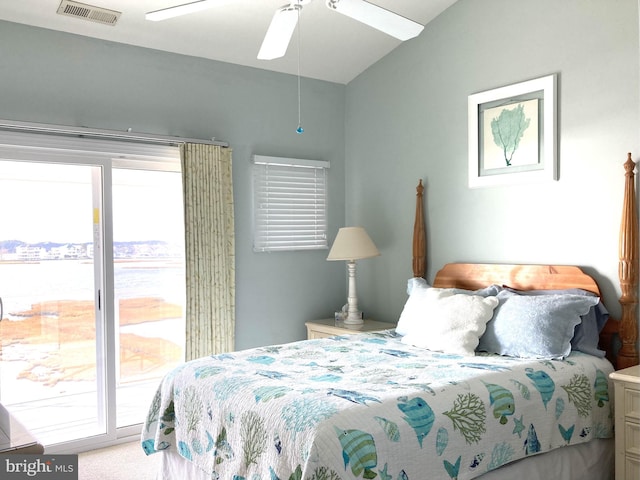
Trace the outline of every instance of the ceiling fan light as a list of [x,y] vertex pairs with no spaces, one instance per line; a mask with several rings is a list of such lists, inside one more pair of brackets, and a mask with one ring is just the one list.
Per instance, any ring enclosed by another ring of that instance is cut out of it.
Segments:
[[150,12],[145,15],[145,20],[155,21],[159,21],[184,15],[204,10],[221,4],[229,3],[230,0],[201,0],[194,2],[180,5]]
[[260,49],[257,58],[263,60],[270,60],[284,56],[298,21],[298,11],[301,7],[298,5],[291,4],[276,11],[273,17]]
[[424,26],[407,18],[368,2],[364,0],[327,0],[327,6],[332,9],[344,15],[361,22],[396,38],[403,41],[413,38],[420,34],[424,28]]

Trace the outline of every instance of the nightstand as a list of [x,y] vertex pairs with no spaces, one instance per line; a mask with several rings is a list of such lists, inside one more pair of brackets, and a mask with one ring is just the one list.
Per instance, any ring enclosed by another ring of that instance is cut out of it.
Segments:
[[615,411],[615,480],[637,480],[640,476],[640,367],[639,365],[610,373],[610,378],[614,381]]
[[44,448],[30,432],[17,420],[7,411],[5,407],[0,404],[0,453],[4,454],[8,453],[25,454],[43,454]]
[[385,330],[395,328],[395,324],[370,320],[364,320],[364,323],[357,325],[348,325],[331,318],[306,322],[307,332],[307,339],[313,339],[324,338],[339,335],[351,334],[361,332]]

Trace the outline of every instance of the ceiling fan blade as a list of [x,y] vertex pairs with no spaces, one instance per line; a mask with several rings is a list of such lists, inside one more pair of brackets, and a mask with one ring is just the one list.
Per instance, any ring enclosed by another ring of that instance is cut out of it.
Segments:
[[200,11],[220,5],[230,3],[231,0],[201,0],[189,3],[166,8],[150,12],[145,15],[145,20],[159,21],[184,15]]
[[284,56],[298,21],[299,11],[302,7],[297,4],[291,4],[276,11],[273,17],[260,49],[257,58],[263,60],[270,60]]
[[340,13],[374,28],[403,41],[413,38],[420,34],[424,28],[424,26],[405,17],[363,0],[326,0],[327,7]]

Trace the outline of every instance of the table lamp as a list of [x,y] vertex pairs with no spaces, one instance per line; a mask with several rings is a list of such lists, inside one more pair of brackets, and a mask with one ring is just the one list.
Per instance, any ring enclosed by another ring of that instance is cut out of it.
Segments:
[[347,317],[343,320],[345,324],[357,325],[363,323],[362,314],[358,309],[357,300],[355,276],[355,261],[361,259],[368,258],[381,255],[380,253],[363,227],[344,227],[340,228],[327,258],[328,261],[343,260],[347,262],[349,284],[348,295],[348,312]]

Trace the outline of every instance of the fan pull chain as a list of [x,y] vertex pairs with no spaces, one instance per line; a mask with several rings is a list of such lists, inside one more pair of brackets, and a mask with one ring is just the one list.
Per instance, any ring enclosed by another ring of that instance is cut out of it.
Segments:
[[297,33],[298,38],[297,53],[297,79],[298,101],[298,125],[296,131],[299,134],[303,134],[304,130],[302,126],[301,115],[301,89],[300,66],[300,49],[301,37],[300,32],[301,28],[300,19],[300,7],[298,4],[297,13],[298,18]]

